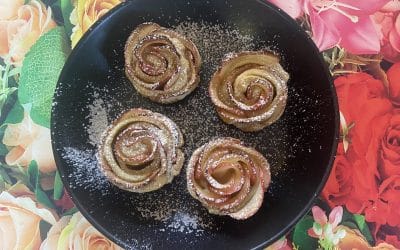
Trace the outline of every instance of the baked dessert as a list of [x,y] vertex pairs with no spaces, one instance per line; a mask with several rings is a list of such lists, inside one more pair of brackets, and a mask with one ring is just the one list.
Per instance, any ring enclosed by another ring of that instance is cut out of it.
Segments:
[[239,220],[246,219],[255,214],[262,205],[264,194],[270,183],[270,175],[269,164],[265,157],[254,149],[244,146],[240,139],[228,138],[219,138],[209,142],[194,151],[188,164],[187,171],[187,186],[188,190],[193,197],[198,200],[207,208],[210,213],[220,215],[226,215]]
[[214,73],[209,86],[209,93],[212,100],[221,119],[226,123],[231,124],[242,130],[247,132],[258,131],[278,120],[284,111],[287,99],[287,83],[289,76],[279,63],[279,57],[269,52],[263,51],[246,51],[236,54],[229,54],[224,58],[222,63],[218,70]]
[[161,114],[144,109],[136,108],[127,111],[114,121],[110,127],[105,132],[99,151],[100,164],[102,169],[111,182],[120,188],[126,190],[139,193],[152,191],[160,188],[173,180],[174,176],[178,175],[182,167],[184,160],[184,155],[180,148],[183,146],[183,136],[177,125],[169,118]]
[[166,104],[175,102],[184,98],[196,88],[199,82],[199,78],[198,74],[200,69],[201,59],[197,48],[192,42],[183,36],[172,30],[162,27],[155,23],[143,23],[136,28],[131,34],[126,42],[124,54],[125,58],[125,73],[135,88],[139,93],[155,102]]

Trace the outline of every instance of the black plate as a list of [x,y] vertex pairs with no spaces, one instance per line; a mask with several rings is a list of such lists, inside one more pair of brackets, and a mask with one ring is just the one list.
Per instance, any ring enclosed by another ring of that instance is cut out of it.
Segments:
[[[65,185],[82,214],[101,232],[125,248],[224,249],[242,249],[261,247],[271,243],[290,230],[299,219],[308,211],[327,179],[336,150],[338,134],[338,111],[335,92],[330,75],[315,45],[302,29],[286,14],[263,1],[223,0],[204,1],[152,0],[137,0],[125,3],[108,13],[83,37],[70,56],[61,74],[54,99],[52,118],[52,136],[55,159]],[[266,195],[263,205],[256,215],[246,221],[238,221],[225,217],[211,215],[186,192],[185,170],[170,184],[155,192],[144,194],[129,193],[110,185],[98,170],[98,163],[95,156],[98,137],[102,130],[123,111],[134,107],[143,107],[166,115],[175,121],[184,133],[186,160],[194,149],[216,136],[232,136],[241,139],[267,156],[271,165],[273,181]],[[288,104],[284,114],[278,122],[258,133],[244,133],[221,122],[217,116],[207,94],[208,81],[224,53],[234,49],[273,49],[281,55],[283,67],[290,73]],[[180,30],[192,39],[198,46],[204,61],[202,68],[200,86],[184,100],[175,104],[162,106],[139,96],[124,75],[123,50],[126,39],[136,26],[147,21],[152,21],[166,27],[181,26]]]

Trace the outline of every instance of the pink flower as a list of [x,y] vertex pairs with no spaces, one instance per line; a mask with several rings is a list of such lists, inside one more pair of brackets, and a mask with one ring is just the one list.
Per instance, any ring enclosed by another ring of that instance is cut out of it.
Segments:
[[380,34],[381,52],[385,59],[389,61],[394,62],[400,61],[400,0],[393,0],[387,4],[378,12],[374,13],[373,19]]
[[343,208],[339,206],[334,208],[329,215],[329,221],[325,213],[322,209],[317,206],[313,206],[312,211],[313,217],[315,221],[312,228],[308,229],[308,233],[311,237],[318,238],[321,245],[324,249],[333,249],[330,247],[337,245],[341,239],[345,237],[346,233],[344,230],[337,228],[342,219],[343,213]]
[[295,19],[299,17],[303,14],[302,3],[302,1],[300,0],[270,0],[268,1],[272,3],[275,5],[280,8],[293,18]]
[[303,12],[309,16],[314,41],[321,51],[334,47],[336,45],[340,45],[352,54],[377,54],[380,50],[380,43],[379,34],[372,23],[371,15],[383,7],[389,0],[358,1],[348,0],[293,0],[289,1],[283,0],[272,0],[272,2],[295,18],[300,16]]
[[[340,222],[341,222],[343,213],[343,208],[340,206],[335,207],[331,212],[329,216],[329,222],[325,212],[320,207],[316,206],[312,207],[312,212],[314,220],[317,223],[322,227],[328,224],[330,224],[331,225],[333,230],[337,227]],[[317,237],[317,238],[323,234],[320,230],[315,230],[312,227],[309,231],[310,236]]]

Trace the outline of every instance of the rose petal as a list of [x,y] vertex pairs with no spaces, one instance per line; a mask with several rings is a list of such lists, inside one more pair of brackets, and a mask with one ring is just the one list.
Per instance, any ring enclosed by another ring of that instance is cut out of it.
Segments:
[[285,1],[279,0],[267,0],[272,3],[284,11],[294,19],[295,19],[302,15],[303,10],[302,12],[301,4],[299,0],[283,0]]
[[333,168],[329,177],[327,183],[324,188],[322,195],[327,202],[332,207],[345,204],[346,200],[348,200],[352,189],[352,182],[353,184],[352,175],[352,166],[344,155],[337,155],[334,164]]
[[78,0],[73,2],[75,7],[70,15],[70,19],[71,23],[75,25],[72,31],[71,38],[71,44],[73,48],[85,32],[89,29],[92,24],[113,7],[122,2],[119,0],[104,0],[100,1],[100,0],[96,1],[92,0]]
[[54,172],[56,169],[56,164],[53,155],[51,140],[50,130],[46,128],[42,127],[39,133],[35,139],[30,146],[30,147],[32,151],[32,160],[35,160],[37,163],[41,172],[46,173]]
[[389,41],[391,46],[398,52],[400,52],[400,36],[398,32],[399,31],[393,30],[389,33]]
[[47,234],[47,238],[43,241],[40,247],[40,250],[52,250],[57,249],[59,239],[61,232],[68,224],[70,220],[71,216],[64,216],[55,224],[51,227]]
[[56,219],[52,213],[48,210],[43,208],[38,208],[35,203],[31,198],[25,197],[17,197],[17,198],[13,196],[7,192],[2,192],[0,195],[0,202],[1,206],[8,208],[12,208],[17,207],[24,209],[38,216],[49,223],[53,225],[56,221]]
[[386,5],[382,7],[381,11],[389,12],[393,12],[400,11],[400,1],[396,0],[391,0],[393,1],[389,1]]
[[34,197],[34,195],[29,189],[26,185],[19,182],[10,187],[7,191],[10,194],[15,197],[25,196],[30,197]]
[[24,4],[24,0],[3,0],[1,1],[0,2],[0,20],[9,20],[16,16],[17,14],[18,9]]
[[387,178],[393,175],[400,175],[400,161],[391,161],[387,159],[386,158],[385,160],[386,156],[382,156],[382,158],[384,158],[381,163],[383,165],[379,168],[382,179],[383,178]]
[[[46,8],[43,3],[36,0],[32,0],[28,4],[22,5],[24,1],[18,0],[19,1],[14,1],[17,6],[17,8],[9,11],[6,27],[4,27],[4,23],[0,25],[3,32],[2,38],[0,41],[0,55],[9,62],[17,66],[21,66],[25,55],[40,36],[57,25],[51,18],[51,8]],[[1,22],[6,20],[0,18]],[[14,4],[10,4],[10,8]],[[0,12],[1,10],[1,4],[0,6]]]
[[49,129],[38,125],[33,122],[26,112],[23,121],[17,124],[9,124],[4,132],[3,143],[8,146],[15,146],[7,153],[5,161],[12,166],[18,165],[23,166],[27,166],[33,160],[35,159],[41,172],[48,173],[55,171],[56,166],[52,151],[50,130]]
[[13,249],[16,244],[16,238],[17,238],[13,221],[12,220],[8,214],[2,214],[0,211],[0,240],[3,249]]
[[9,21],[6,21],[0,20],[0,34],[2,34],[0,37],[0,56],[5,57],[7,54],[9,50],[8,37],[7,28],[8,30],[8,25]]
[[389,90],[389,94],[393,101],[400,104],[400,62],[395,64],[387,71],[387,76],[389,84],[388,88]]
[[16,249],[20,249],[24,248],[29,249],[34,249],[38,247],[40,243],[39,225],[40,217],[31,215],[33,214],[23,209],[10,207],[8,210],[11,218],[15,227],[16,236],[17,236],[15,247]]
[[39,127],[34,124],[27,113],[25,113],[24,116],[23,120],[19,123],[15,124],[8,124],[6,129],[5,130],[3,138],[3,144],[7,145],[8,146],[20,146],[24,148],[26,148],[32,142],[32,138],[36,137],[39,131]]
[[6,163],[11,166],[18,166],[16,165],[26,166],[30,163],[30,159],[32,159],[30,150],[28,153],[25,149],[19,146],[12,148],[7,154],[5,158]]
[[68,225],[64,227],[61,232],[59,238],[57,245],[57,250],[60,249],[60,250],[75,249],[72,242],[70,241],[74,238],[73,237],[72,233],[78,219],[75,215],[80,213],[75,213],[70,219]]
[[383,44],[381,51],[381,53],[386,61],[393,63],[400,62],[400,53],[395,50],[391,47],[389,43],[388,43],[384,45]]

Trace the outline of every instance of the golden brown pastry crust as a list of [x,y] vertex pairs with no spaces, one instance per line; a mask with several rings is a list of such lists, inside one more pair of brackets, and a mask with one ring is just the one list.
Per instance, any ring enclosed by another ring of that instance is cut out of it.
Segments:
[[236,54],[228,54],[224,59],[219,69],[214,73],[209,86],[209,93],[219,115],[224,122],[233,125],[242,130],[247,132],[260,130],[278,120],[284,111],[287,99],[287,82],[290,76],[284,70],[279,63],[279,58],[275,55],[269,52],[263,51],[246,51]]
[[99,151],[100,164],[102,169],[111,182],[122,189],[139,193],[152,191],[160,188],[164,185],[171,182],[175,176],[179,174],[184,161],[184,155],[180,148],[183,146],[183,137],[177,125],[171,120],[164,115],[143,109],[132,109],[124,113],[117,119],[112,124],[105,132]]
[[220,215],[228,215],[235,219],[246,219],[255,214],[262,205],[264,194],[270,182],[270,174],[269,165],[265,157],[254,149],[244,146],[240,140],[227,137],[213,140],[195,150],[190,159],[187,169],[187,186],[190,193],[194,198],[198,200],[208,209],[210,213]]
[[195,45],[188,39],[174,31],[160,26],[154,23],[145,23],[138,26],[131,34],[126,43],[124,52],[125,60],[125,71],[127,76],[137,91],[142,95],[158,103],[172,103],[181,100],[194,90],[198,86],[199,80],[198,74],[200,69],[201,61],[199,53]]

